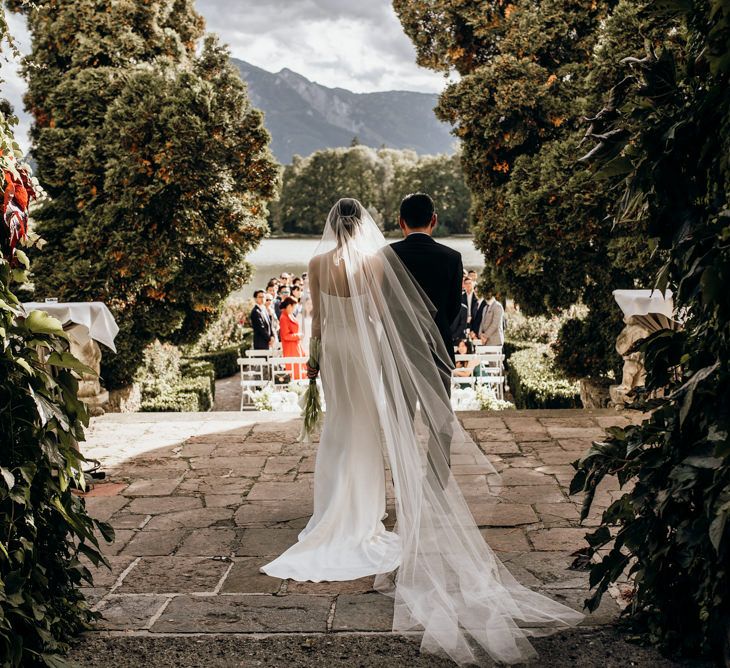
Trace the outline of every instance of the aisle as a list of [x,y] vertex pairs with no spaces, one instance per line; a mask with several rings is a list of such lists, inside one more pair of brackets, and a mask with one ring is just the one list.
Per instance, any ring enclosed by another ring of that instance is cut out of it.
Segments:
[[[114,570],[98,572],[96,587],[87,593],[104,616],[97,630],[160,634],[388,632],[391,619],[391,600],[372,591],[372,577],[345,583],[299,583],[273,579],[258,573],[258,567],[291,544],[311,513],[314,458],[317,444],[305,445],[296,442],[300,420],[267,414],[230,412],[193,414],[108,414],[94,420],[83,453],[102,461],[110,479],[96,486],[87,500],[90,511],[100,519],[109,520],[117,531],[117,542],[105,548]],[[456,456],[452,466],[484,536],[520,581],[578,608],[586,595],[587,574],[568,569],[571,552],[581,545],[586,529],[578,526],[578,499],[567,496],[572,462],[607,425],[628,423],[626,417],[607,411],[515,411],[501,414],[467,413],[459,415],[465,426],[503,474],[504,489],[497,510],[490,516],[484,497],[486,481],[463,456]],[[585,624],[602,624],[615,619],[618,605],[609,595]],[[605,507],[617,495],[616,486],[605,486],[596,494],[597,505]],[[388,511],[393,522],[392,484],[388,486]],[[587,524],[596,524],[595,513]]]

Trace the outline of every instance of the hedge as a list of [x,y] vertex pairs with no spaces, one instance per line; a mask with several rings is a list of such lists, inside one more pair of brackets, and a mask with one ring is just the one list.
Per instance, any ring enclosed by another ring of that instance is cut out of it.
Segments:
[[505,359],[508,360],[511,356],[513,354],[518,351],[533,348],[540,344],[532,341],[528,341],[512,339],[505,339],[503,346],[503,354],[505,355]]
[[557,374],[553,367],[553,358],[548,345],[536,344],[511,353],[509,359],[507,375],[517,409],[552,408],[581,408],[578,384],[571,382]]
[[181,377],[171,390],[144,400],[141,407],[142,412],[205,412],[212,408],[215,396],[215,370],[212,363],[200,360],[184,359],[180,364]]
[[241,349],[246,347],[246,341],[214,351],[197,353],[189,355],[186,359],[193,361],[202,361],[211,363],[215,369],[215,378],[224,378],[234,375],[238,370],[238,365],[237,360],[241,355]]

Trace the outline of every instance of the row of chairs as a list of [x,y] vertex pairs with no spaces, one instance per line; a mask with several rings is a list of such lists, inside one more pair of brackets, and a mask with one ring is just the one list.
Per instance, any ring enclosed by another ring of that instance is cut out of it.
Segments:
[[[504,367],[505,356],[502,351],[502,346],[476,346],[474,354],[455,354],[457,365],[461,362],[467,363],[467,367],[457,367],[452,373],[452,384],[458,387],[481,385],[487,385],[491,387],[498,399],[504,399],[505,386],[506,382]],[[473,362],[471,374],[467,376],[458,375]]]
[[[239,357],[237,361],[239,366],[241,391],[240,410],[253,405],[253,394],[267,387],[287,389],[292,384],[307,384],[306,371],[307,357],[283,357],[280,350],[252,350],[245,351],[245,357]],[[497,397],[503,400],[505,383],[504,366],[504,357],[501,346],[478,346],[475,353],[470,355],[456,355],[456,362],[476,362],[474,368],[479,370],[477,374],[466,376],[453,375],[454,386],[475,385],[488,385],[493,388]]]

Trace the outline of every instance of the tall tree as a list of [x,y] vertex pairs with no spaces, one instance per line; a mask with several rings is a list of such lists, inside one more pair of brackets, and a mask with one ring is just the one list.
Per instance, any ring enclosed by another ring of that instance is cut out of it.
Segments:
[[248,278],[249,269],[244,257],[266,233],[267,200],[272,198],[279,171],[268,150],[269,137],[262,124],[261,114],[250,106],[244,84],[228,62],[227,51],[209,36],[197,52],[204,25],[191,0],[153,0],[149,2],[96,0],[62,3],[46,0],[27,12],[34,45],[24,70],[30,84],[25,103],[35,118],[32,136],[39,177],[52,199],[34,215],[47,246],[36,258],[33,275],[39,296],[51,295],[68,300],[102,300],[110,306],[120,325],[117,355],[104,354],[102,374],[108,387],[124,386],[132,380],[146,344],[156,338],[180,343],[194,341],[215,318],[225,297]]
[[273,226],[286,232],[309,234],[319,234],[331,205],[341,196],[351,196],[360,199],[385,231],[398,230],[398,209],[401,199],[409,192],[422,191],[430,193],[435,200],[443,232],[465,232],[468,228],[469,191],[466,187],[461,170],[459,156],[418,156],[414,151],[383,148],[378,150],[358,145],[352,147],[320,150],[305,158],[295,157],[291,166],[285,167],[281,192],[272,214]]
[[581,561],[590,564],[590,581],[597,591],[587,603],[594,610],[608,587],[628,570],[635,587],[627,612],[649,632],[649,638],[675,655],[700,651],[716,653],[717,665],[730,665],[730,405],[727,394],[730,390],[730,144],[730,6],[722,0],[691,0],[674,3],[654,0],[645,4],[638,26],[641,36],[662,35],[660,39],[647,39],[645,52],[621,63],[625,77],[613,88],[591,123],[588,161],[600,168],[625,173],[624,183],[616,191],[612,216],[617,223],[645,220],[653,246],[663,249],[667,258],[657,277],[658,288],[672,286],[683,327],[654,333],[640,344],[647,365],[646,401],[640,406],[646,417],[642,424],[614,430],[579,461],[572,491],[586,491],[583,516],[587,515],[603,477],[616,475],[625,492],[603,513],[601,525],[590,537]]
[[[485,281],[514,297],[527,312],[553,312],[582,299],[592,308],[587,323],[569,323],[571,354],[566,351],[558,358],[572,375],[601,375],[618,363],[612,343],[620,327],[620,314],[610,295],[612,287],[632,287],[635,280],[645,278],[648,252],[628,266],[613,262],[613,232],[606,218],[607,193],[612,183],[586,188],[590,181],[578,162],[583,116],[591,107],[590,100],[602,91],[591,78],[602,26],[615,2],[590,0],[548,0],[538,3],[527,0],[453,3],[447,1],[393,0],[405,30],[415,43],[419,64],[442,72],[456,70],[462,77],[443,92],[436,113],[453,124],[462,142],[462,163],[471,192],[476,241],[486,258]],[[635,35],[622,46],[630,56],[638,41]],[[624,250],[637,248],[629,243]]]

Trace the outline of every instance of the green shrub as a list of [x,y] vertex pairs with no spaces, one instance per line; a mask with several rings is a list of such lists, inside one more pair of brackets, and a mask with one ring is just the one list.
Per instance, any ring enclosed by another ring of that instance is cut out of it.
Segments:
[[553,367],[553,358],[547,345],[538,344],[516,351],[510,356],[507,375],[516,406],[520,409],[531,408],[581,408],[578,385],[558,376]]
[[172,391],[172,393],[160,395],[142,402],[141,407],[141,412],[198,412],[199,408],[199,398],[195,393],[187,392],[177,393]]
[[[676,312],[683,314],[683,329],[654,332],[638,346],[646,364],[646,395],[638,396],[645,418],[642,424],[612,429],[577,462],[571,493],[585,492],[582,517],[587,516],[605,477],[616,479],[625,492],[603,511],[600,526],[589,536],[579,562],[588,564],[593,595],[585,604],[594,611],[615,581],[630,577],[634,588],[626,612],[651,641],[673,656],[700,653],[714,654],[715,665],[730,666],[730,401],[730,290],[730,224],[728,190],[730,175],[730,18],[727,2],[648,2],[635,31],[647,43],[645,51],[622,63],[616,85],[585,135],[595,144],[585,158],[597,170],[625,173],[625,183],[613,192],[616,199],[610,221],[615,226],[648,222],[652,248],[666,251],[668,258],[656,280],[657,289],[673,288]],[[652,32],[664,35],[665,39],[649,41]]]
[[[177,366],[178,374],[175,378],[169,374],[163,383],[148,382],[145,386],[158,391],[144,393],[141,408],[142,412],[205,412],[212,408],[215,395],[215,369],[212,363],[203,360],[183,359]],[[177,356],[168,349],[172,346],[153,346],[154,353],[153,358],[157,360],[174,360]]]
[[587,311],[585,307],[576,305],[553,316],[542,315],[528,316],[521,312],[514,311],[505,314],[505,337],[514,340],[549,344],[555,341],[561,328],[570,317],[583,317]]
[[[59,654],[66,652],[70,638],[100,616],[92,611],[79,587],[93,585],[92,573],[79,558],[83,557],[95,565],[108,564],[99,550],[96,529],[110,542],[115,534],[110,526],[92,519],[86,512],[84,499],[72,493],[72,486],[83,487],[82,457],[77,448],[89,419],[85,406],[78,398],[77,374],[90,371],[68,352],[68,342],[60,322],[39,310],[24,316],[13,288],[27,281],[28,259],[19,246],[29,247],[32,243],[23,229],[8,228],[27,213],[27,197],[35,197],[29,170],[19,165],[20,151],[13,145],[12,126],[0,105],[0,290],[0,536],[0,665],[15,668],[23,666],[62,666]],[[4,10],[0,5],[0,52],[7,37]],[[4,216],[9,205],[13,205],[16,218]]]
[[252,330],[248,327],[248,320],[253,304],[246,301],[228,301],[223,306],[217,319],[211,324],[194,344],[183,348],[184,352],[189,355],[207,352],[214,352],[237,344],[241,344],[250,339]]
[[516,352],[522,350],[535,348],[538,344],[532,341],[528,341],[505,339],[503,347],[503,353],[507,361]]
[[177,347],[170,344],[161,343],[157,339],[144,349],[142,365],[137,372],[135,380],[140,386],[142,402],[166,394],[170,394],[181,378],[181,352]]
[[195,360],[186,358],[181,361],[180,369],[182,376],[187,378],[192,377],[208,377],[213,398],[215,398],[215,382],[216,378],[214,364],[203,360]]
[[176,396],[188,394],[193,395],[196,399],[197,406],[196,411],[203,412],[209,411],[213,405],[213,392],[211,388],[211,382],[208,374],[203,376],[183,377],[175,389]]
[[198,353],[190,355],[188,359],[196,361],[206,361],[210,363],[214,366],[216,378],[225,378],[234,375],[238,370],[237,358],[241,356],[241,350],[248,347],[247,343],[233,345],[216,351]]

